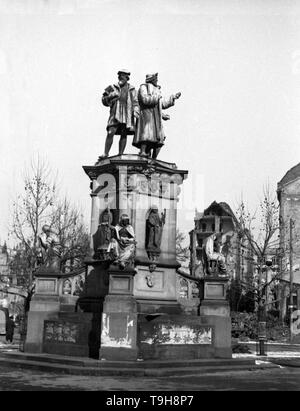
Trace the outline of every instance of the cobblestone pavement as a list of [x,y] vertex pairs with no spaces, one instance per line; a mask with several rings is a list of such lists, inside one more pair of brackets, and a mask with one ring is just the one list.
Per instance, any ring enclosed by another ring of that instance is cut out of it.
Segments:
[[29,370],[18,370],[8,367],[1,367],[0,372],[0,391],[84,391],[88,390],[99,391],[149,391],[153,392],[162,391],[202,391],[211,390],[215,391],[222,390],[245,390],[268,391],[282,390],[284,391],[293,390],[300,391],[300,368],[293,368],[279,367],[275,369],[250,371],[235,371],[223,373],[210,374],[198,376],[162,377],[158,378],[124,377],[98,377],[66,375]]

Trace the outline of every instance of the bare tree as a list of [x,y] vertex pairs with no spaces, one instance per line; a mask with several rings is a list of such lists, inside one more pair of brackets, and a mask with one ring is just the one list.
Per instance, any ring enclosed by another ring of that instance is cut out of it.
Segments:
[[[268,278],[267,273],[269,273],[268,264],[272,264],[268,260],[271,251],[277,248],[279,244],[278,236],[279,230],[279,206],[277,202],[276,196],[272,194],[269,185],[265,185],[263,193],[263,199],[260,203],[258,211],[252,214],[247,210],[245,203],[241,201],[236,213],[238,230],[240,237],[246,238],[247,242],[247,247],[250,247],[251,263],[255,265],[256,276],[252,285],[247,284],[248,293],[252,294],[253,298],[256,302],[258,310],[262,316],[265,315],[266,309],[268,302],[268,291],[271,283],[280,278],[281,274],[280,269]],[[239,283],[243,288],[243,282]]]
[[39,158],[36,160],[32,160],[29,168],[25,169],[24,180],[24,190],[17,198],[13,205],[11,233],[16,240],[23,251],[22,255],[23,259],[23,264],[28,276],[28,282],[31,286],[32,280],[32,274],[37,265],[37,258],[39,243],[38,238],[42,225],[46,223],[51,218],[56,197],[56,188],[55,179],[48,164]]
[[46,162],[39,158],[35,161],[31,161],[30,168],[26,170],[24,177],[24,189],[13,204],[13,209],[11,233],[18,243],[18,253],[16,253],[16,260],[11,265],[15,267],[21,264],[21,268],[27,278],[27,284],[29,288],[32,286],[33,274],[39,263],[39,237],[43,225],[46,224],[56,231],[59,238],[61,250],[61,268],[63,271],[76,269],[83,265],[83,260],[88,248],[88,232],[85,226],[82,215],[79,210],[66,199],[60,200],[57,193],[57,175],[54,175],[49,166]]
[[89,249],[89,236],[87,228],[84,222],[83,216],[79,209],[72,205],[68,199],[64,198],[63,200],[59,201],[55,207],[52,218],[52,226],[58,234],[61,251],[61,269],[63,272],[72,271],[83,266],[83,261]]

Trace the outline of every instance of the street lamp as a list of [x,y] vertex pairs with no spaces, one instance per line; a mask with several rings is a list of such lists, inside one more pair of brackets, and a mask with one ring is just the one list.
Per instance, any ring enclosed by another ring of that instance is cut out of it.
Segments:
[[258,309],[258,345],[259,343],[258,355],[266,355],[266,351],[265,349],[267,339],[266,320],[266,307],[269,301],[268,288],[269,276],[269,272],[270,268],[272,265],[272,260],[270,259],[266,259],[264,264],[261,268],[266,270],[266,278],[265,295],[265,300],[261,294],[261,298],[260,303]]

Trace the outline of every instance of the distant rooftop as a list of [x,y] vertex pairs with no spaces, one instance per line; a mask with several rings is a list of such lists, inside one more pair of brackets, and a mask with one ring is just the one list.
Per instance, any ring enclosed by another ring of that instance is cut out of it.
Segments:
[[221,216],[227,216],[232,217],[236,222],[236,217],[230,206],[225,202],[222,202],[218,203],[214,201],[209,205],[210,206],[203,211],[205,212],[200,212],[196,209],[194,221],[201,220],[204,216],[209,215],[210,212],[216,213]]
[[282,187],[283,186],[296,179],[300,177],[300,163],[297,164],[297,165],[293,167],[289,170],[287,172],[278,184],[278,189],[279,191]]

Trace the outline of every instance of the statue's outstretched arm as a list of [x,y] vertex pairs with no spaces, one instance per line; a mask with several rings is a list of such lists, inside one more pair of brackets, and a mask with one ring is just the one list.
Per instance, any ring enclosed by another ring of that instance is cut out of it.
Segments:
[[181,93],[179,92],[173,95],[173,93],[171,96],[162,98],[162,108],[165,109],[169,108],[170,107],[175,105],[175,100],[179,98],[181,95]]

